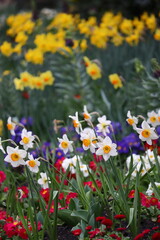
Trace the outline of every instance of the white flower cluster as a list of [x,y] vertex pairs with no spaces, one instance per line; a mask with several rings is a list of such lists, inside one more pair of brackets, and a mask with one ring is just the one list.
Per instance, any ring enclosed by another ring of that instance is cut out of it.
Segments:
[[62,161],[62,166],[65,171],[69,168],[69,172],[70,170],[71,174],[75,174],[76,172],[76,168],[77,162],[78,162],[80,170],[83,174],[84,177],[88,177],[89,175],[89,171],[86,164],[83,164],[80,157],[75,155],[74,157],[70,158],[65,158],[63,162]]
[[129,123],[128,124],[132,126],[135,131],[139,134],[139,138],[143,141],[145,141],[150,145],[152,145],[152,140],[158,139],[158,136],[155,131],[155,127],[159,126],[160,124],[160,110],[156,111],[158,112],[152,111],[147,113],[148,118],[146,119],[148,120],[143,120],[142,125],[141,123],[141,128],[139,128],[137,127],[138,121],[138,117],[132,116],[130,112],[131,111],[128,111],[127,116],[128,118],[125,120]]
[[[103,156],[104,160],[107,161],[110,157],[111,156],[116,156],[117,154],[116,144],[112,142],[111,138],[106,135],[110,132],[109,128],[111,124],[111,121],[107,119],[105,115],[101,117],[98,117],[98,123],[96,127],[97,128],[96,132],[92,123],[92,114],[94,113],[89,113],[86,106],[84,106],[84,109],[83,114],[84,120],[83,121],[79,121],[78,112],[76,112],[75,116],[69,116],[73,121],[73,125],[75,129],[76,132],[80,135],[80,139],[82,143],[82,146],[85,151],[89,150],[92,153],[96,153],[96,155]],[[76,170],[75,169],[77,159],[79,162],[80,168],[83,173],[84,176],[88,176],[88,172],[87,167],[85,164],[81,163],[80,159],[78,157],[74,156],[73,158],[67,158],[63,161],[62,166],[65,170],[69,167],[70,168],[70,172],[74,174]],[[61,137],[63,138],[58,138],[59,143],[59,147],[62,149],[65,154],[69,152],[73,152],[73,141],[69,140],[66,134],[65,134]],[[82,126],[81,122],[82,122],[84,121],[90,126],[88,127],[82,128]],[[102,136],[97,136],[100,132]]]
[[[133,167],[135,167],[134,171],[132,173],[132,177],[136,177],[137,172],[141,171],[140,172],[140,173],[142,176],[147,172],[149,171],[152,166],[156,163],[155,157],[153,151],[150,150],[150,149],[146,151],[144,156],[142,155],[133,154],[127,158],[126,163],[128,170],[130,169],[131,163],[132,161]],[[160,156],[157,157],[159,162],[160,164]]]

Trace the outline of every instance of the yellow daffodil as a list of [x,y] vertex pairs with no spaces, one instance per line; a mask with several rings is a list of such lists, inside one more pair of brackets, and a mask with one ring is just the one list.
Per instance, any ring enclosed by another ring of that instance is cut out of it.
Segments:
[[112,84],[115,89],[120,88],[123,86],[121,79],[118,74],[113,74],[109,75],[109,80],[111,84]]
[[93,80],[97,80],[97,79],[101,78],[101,70],[99,66],[95,63],[91,63],[86,69],[86,70],[88,74]]

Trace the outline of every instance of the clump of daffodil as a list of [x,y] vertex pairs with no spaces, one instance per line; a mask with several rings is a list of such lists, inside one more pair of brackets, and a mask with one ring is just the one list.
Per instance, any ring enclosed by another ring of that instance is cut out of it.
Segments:
[[69,29],[73,27],[74,25],[74,17],[70,14],[62,13],[60,13],[56,15],[53,20],[49,25],[47,28],[49,30],[53,28],[65,29]]
[[41,72],[40,77],[43,81],[44,86],[51,85],[53,85],[55,79],[54,76],[53,76],[51,71],[47,71],[42,73]]
[[115,89],[120,88],[123,86],[122,81],[119,75],[117,74],[112,74],[110,75],[109,76],[109,80],[111,84],[112,84]]
[[86,66],[86,71],[90,77],[94,80],[96,80],[100,78],[101,78],[102,74],[101,73],[101,69],[97,63],[95,62],[97,61],[91,61],[88,57],[84,56],[83,58],[85,66]]
[[12,15],[7,18],[6,23],[8,24],[9,28],[7,31],[7,35],[14,37],[15,36],[19,33],[22,32],[26,32],[24,33],[31,34],[33,32],[35,25],[35,24],[32,20],[32,14],[30,13],[25,12],[16,15]]
[[19,32],[15,38],[15,42],[16,42],[22,45],[25,45],[28,39],[28,36],[22,31],[20,32]]
[[66,47],[66,43],[65,39],[66,33],[62,30],[61,30],[54,34],[49,32],[50,33],[44,34],[40,34],[36,35],[34,42],[36,45],[37,49],[39,49],[42,53],[49,52],[54,53],[60,50],[60,49],[64,49]]
[[43,53],[40,49],[36,48],[34,49],[30,49],[26,52],[25,56],[25,60],[28,62],[31,62],[35,64],[43,64],[44,58]]
[[92,62],[86,69],[87,72],[90,77],[94,80],[96,80],[102,77],[101,70],[100,68],[96,63]]
[[13,52],[13,49],[11,43],[10,43],[6,41],[4,41],[0,47],[0,49],[1,53],[7,57],[11,56]]
[[27,72],[24,72],[20,74],[20,78],[15,78],[14,81],[15,88],[18,90],[24,90],[24,88],[29,87],[27,88],[33,89],[44,90],[45,87],[53,85],[55,79],[51,71],[47,71],[42,73],[38,76],[34,76],[31,74]]

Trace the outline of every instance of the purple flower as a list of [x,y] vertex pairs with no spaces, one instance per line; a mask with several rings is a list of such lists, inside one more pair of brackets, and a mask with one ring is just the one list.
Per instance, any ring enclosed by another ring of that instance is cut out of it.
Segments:
[[15,129],[15,135],[11,135],[11,139],[16,143],[18,144],[21,140],[21,136],[22,128],[18,126],[16,126]]
[[55,152],[55,155],[56,159],[59,159],[65,156],[65,155],[62,149],[58,148],[57,148]]
[[32,126],[33,124],[33,118],[31,117],[25,118],[27,117],[23,117],[22,119],[21,117],[20,123],[24,125],[25,126]]

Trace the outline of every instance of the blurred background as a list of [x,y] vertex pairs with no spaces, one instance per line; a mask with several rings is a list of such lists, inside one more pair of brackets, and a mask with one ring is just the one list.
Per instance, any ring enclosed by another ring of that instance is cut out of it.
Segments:
[[28,0],[0,0],[0,9],[9,8],[14,9],[14,7],[22,10],[23,9],[31,9],[37,12],[43,8],[50,8],[69,13],[78,13],[83,17],[87,17],[91,15],[95,15],[97,17],[101,17],[104,12],[108,10],[111,10],[115,12],[115,13],[120,12],[126,17],[138,16],[145,11],[150,12],[157,14],[159,14],[160,8],[160,1],[158,0],[126,0],[128,1],[120,0],[92,0],[88,1],[84,0],[33,0],[26,1]]

